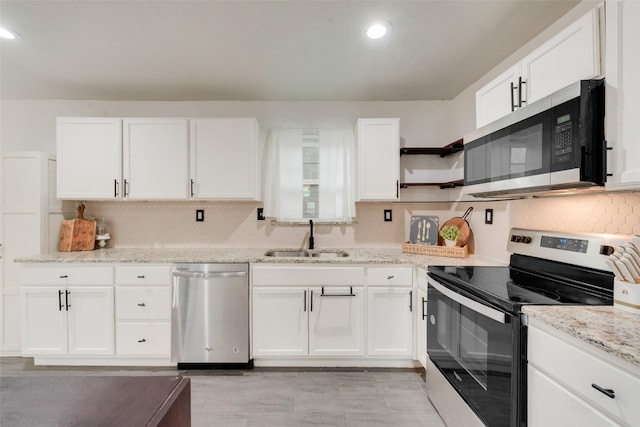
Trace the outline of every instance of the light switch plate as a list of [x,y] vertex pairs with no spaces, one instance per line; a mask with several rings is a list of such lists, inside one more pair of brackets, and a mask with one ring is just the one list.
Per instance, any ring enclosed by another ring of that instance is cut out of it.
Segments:
[[487,208],[489,209],[485,209],[485,224],[493,224],[493,209]]
[[196,222],[203,222],[204,220],[204,211],[203,209],[199,209],[197,210],[196,211]]
[[389,222],[392,221],[392,210],[390,209],[385,209],[384,212],[384,220],[385,222]]

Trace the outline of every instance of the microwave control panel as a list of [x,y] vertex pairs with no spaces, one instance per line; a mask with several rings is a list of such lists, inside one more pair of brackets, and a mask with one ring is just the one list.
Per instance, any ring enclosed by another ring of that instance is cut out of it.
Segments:
[[570,114],[566,114],[557,118],[554,129],[553,150],[554,154],[553,158],[555,163],[561,163],[571,161],[573,152],[573,124]]

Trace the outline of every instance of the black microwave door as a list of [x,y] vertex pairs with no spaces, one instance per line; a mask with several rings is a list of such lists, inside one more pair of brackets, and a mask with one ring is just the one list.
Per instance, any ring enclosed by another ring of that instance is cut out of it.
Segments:
[[550,171],[550,143],[551,129],[550,124],[551,111],[543,112],[469,143],[465,147],[465,185],[477,184],[542,174]]

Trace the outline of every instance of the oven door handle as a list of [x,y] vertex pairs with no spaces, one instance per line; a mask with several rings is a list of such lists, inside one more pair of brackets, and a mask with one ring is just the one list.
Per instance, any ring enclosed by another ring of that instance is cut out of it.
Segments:
[[488,307],[483,304],[473,300],[455,292],[436,282],[429,281],[429,285],[434,287],[438,291],[446,296],[471,310],[503,324],[506,324],[505,313],[499,311],[492,308]]

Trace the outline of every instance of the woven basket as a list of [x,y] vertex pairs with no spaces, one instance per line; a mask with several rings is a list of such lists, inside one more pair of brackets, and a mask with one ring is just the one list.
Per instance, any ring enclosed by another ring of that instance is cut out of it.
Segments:
[[440,246],[417,244],[412,244],[408,242],[402,242],[402,252],[407,253],[432,256],[438,256],[458,258],[464,258],[468,256],[468,246],[466,245],[462,247],[454,247]]

